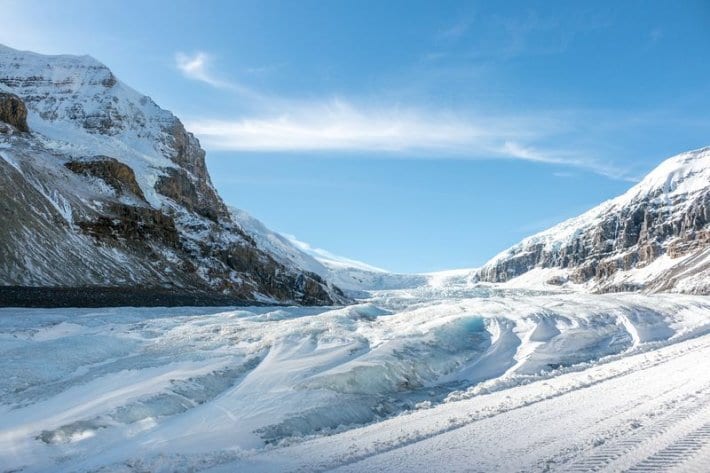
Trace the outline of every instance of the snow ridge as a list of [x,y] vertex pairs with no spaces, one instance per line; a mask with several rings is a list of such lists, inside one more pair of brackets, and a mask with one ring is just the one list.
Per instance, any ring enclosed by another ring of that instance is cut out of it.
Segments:
[[253,237],[258,247],[272,255],[279,261],[288,266],[292,265],[303,268],[318,275],[349,293],[353,297],[365,297],[367,291],[399,289],[416,287],[426,284],[427,277],[423,275],[412,275],[392,273],[382,269],[354,260],[338,256],[324,250],[313,248],[308,244],[291,237],[284,236],[267,228],[263,223],[242,209],[230,208],[233,217],[245,233]]
[[545,285],[549,281],[556,285],[571,286],[582,284],[585,289],[607,291],[644,289],[704,293],[710,292],[710,169],[710,148],[705,147],[669,158],[623,195],[607,201],[581,215],[525,239],[494,257],[477,272],[482,281],[501,282],[518,280],[520,284]]

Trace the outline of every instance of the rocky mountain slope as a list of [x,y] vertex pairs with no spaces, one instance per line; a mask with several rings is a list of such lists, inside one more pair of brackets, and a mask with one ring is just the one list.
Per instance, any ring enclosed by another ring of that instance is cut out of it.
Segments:
[[526,239],[495,257],[481,268],[456,270],[422,274],[395,274],[357,262],[334,256],[290,239],[270,230],[246,212],[232,208],[235,220],[256,241],[258,246],[284,263],[303,267],[338,285],[354,297],[362,297],[369,291],[384,291],[404,289],[437,290],[472,288],[488,283],[501,283],[505,287],[550,290],[564,289],[597,292],[637,291],[656,292],[666,291],[710,294],[710,147],[682,154],[668,159],[624,195],[608,201],[581,215]]
[[597,292],[606,292],[635,290],[684,292],[710,294],[710,147],[676,155],[665,161],[625,194],[604,203],[579,216],[526,239],[495,257],[477,272],[477,280],[491,282],[517,282],[524,286],[540,284],[568,286],[579,285]]
[[268,228],[260,221],[241,209],[231,208],[232,215],[235,220],[246,233],[253,238],[259,248],[268,253],[285,265],[294,265],[305,269],[319,275],[324,279],[331,282],[353,297],[366,297],[366,291],[379,290],[392,290],[416,287],[426,284],[428,280],[427,275],[393,273],[361,262],[331,254],[325,250],[312,248],[307,244],[290,239]]
[[177,118],[148,98],[121,83],[106,66],[87,56],[48,56],[0,47],[0,239],[0,284],[6,296],[8,287],[33,287],[126,289],[122,302],[130,301],[131,290],[160,290],[162,303],[169,303],[169,294],[198,294],[192,303],[229,302],[256,302],[314,304],[332,304],[346,301],[340,290],[306,269],[276,258],[264,251],[237,224],[212,185],[205,164],[205,152]]

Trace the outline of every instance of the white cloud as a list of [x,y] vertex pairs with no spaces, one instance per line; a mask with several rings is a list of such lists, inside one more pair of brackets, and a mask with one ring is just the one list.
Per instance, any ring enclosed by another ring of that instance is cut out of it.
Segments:
[[184,76],[190,79],[204,82],[214,87],[223,88],[228,88],[232,86],[229,83],[218,79],[213,76],[209,69],[210,64],[212,60],[211,56],[203,52],[198,52],[192,55],[188,55],[181,52],[175,53],[175,60],[177,68],[181,71]]
[[192,55],[186,54],[181,52],[175,53],[175,64],[182,74],[189,79],[196,80],[221,89],[230,89],[249,95],[253,92],[237,84],[216,78],[211,70],[213,59],[211,55],[201,51],[199,51]]
[[209,147],[219,149],[261,151],[307,151],[326,150],[381,151],[394,152],[424,150],[452,150],[458,147],[462,149],[480,137],[482,141],[485,131],[471,124],[440,115],[428,117],[419,112],[397,109],[368,109],[358,108],[342,100],[334,100],[322,103],[295,103],[279,114],[268,116],[247,117],[234,120],[197,120],[188,122],[188,127],[202,138]]
[[487,116],[476,117],[457,115],[450,112],[396,107],[379,107],[357,106],[340,98],[324,102],[278,101],[279,107],[268,106],[264,109],[280,108],[280,113],[255,115],[233,119],[198,119],[186,122],[186,126],[197,135],[209,149],[260,152],[365,152],[431,159],[514,159],[582,168],[611,178],[625,178],[624,170],[594,160],[580,153],[561,150],[544,150],[521,144],[549,138],[566,126],[557,120],[537,117]]
[[252,101],[265,102],[269,100],[250,88],[236,82],[223,80],[215,76],[211,69],[213,61],[213,56],[204,52],[200,52],[190,55],[180,52],[175,53],[175,62],[176,66],[186,78],[198,81],[203,82],[213,87],[230,91]]
[[626,171],[610,164],[597,161],[578,151],[532,147],[526,143],[554,142],[555,135],[570,127],[568,117],[539,114],[534,116],[491,114],[457,114],[450,111],[388,106],[357,105],[344,99],[302,101],[264,94],[235,82],[227,82],[215,77],[210,70],[212,57],[203,51],[192,55],[176,53],[176,66],[186,77],[239,94],[254,113],[231,119],[200,118],[186,121],[186,127],[199,136],[208,149],[261,152],[345,152],[368,152],[375,156],[386,154],[429,159],[514,159],[580,168],[615,179],[627,179]]
[[525,146],[515,142],[506,141],[502,147],[501,152],[504,156],[534,162],[563,165],[591,171],[595,173],[607,177],[632,182],[638,181],[639,179],[628,175],[628,171],[613,164],[596,160],[578,152],[562,151],[558,150],[554,151],[541,151],[535,148],[529,146]]

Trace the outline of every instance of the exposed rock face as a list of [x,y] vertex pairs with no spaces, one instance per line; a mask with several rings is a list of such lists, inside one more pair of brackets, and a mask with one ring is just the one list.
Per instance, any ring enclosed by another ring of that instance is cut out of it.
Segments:
[[161,194],[171,199],[178,204],[189,210],[216,222],[221,218],[227,218],[227,211],[225,206],[221,200],[213,190],[207,181],[192,179],[186,170],[177,168],[167,168],[164,175],[160,176],[154,188]]
[[147,207],[141,207],[115,203],[105,208],[104,213],[91,220],[75,222],[83,232],[110,246],[115,246],[119,242],[142,247],[142,253],[148,253],[146,245],[152,241],[157,242],[172,249],[180,249],[180,237],[173,218],[157,210]]
[[136,180],[133,170],[128,166],[113,158],[102,156],[98,156],[92,159],[80,161],[70,161],[65,163],[65,167],[75,173],[100,178],[117,192],[123,194],[130,193],[144,200],[145,198],[141,189]]
[[159,288],[181,294],[200,294],[195,300],[206,304],[213,293],[215,302],[254,303],[334,304],[347,302],[341,291],[316,275],[296,266],[283,264],[256,246],[255,241],[241,230],[212,186],[198,140],[170,113],[118,81],[108,68],[90,57],[46,56],[0,47],[0,90],[14,105],[0,117],[19,130],[25,109],[32,133],[0,133],[0,257],[0,285],[24,287],[101,287],[105,294],[115,294],[112,288]]
[[[640,183],[625,194],[605,203],[581,216],[527,239],[499,255],[482,268],[478,275],[481,281],[504,282],[537,268],[557,268],[565,270],[564,276],[555,276],[557,285],[567,277],[573,284],[592,283],[597,291],[607,291],[647,289],[652,290],[678,290],[703,293],[710,292],[710,196],[710,147],[673,157],[662,164]],[[629,276],[628,272],[648,266],[662,256],[668,260],[667,265],[645,279]],[[676,287],[680,270],[685,270],[687,276],[695,278],[697,282],[687,287]]]
[[16,95],[8,93],[0,92],[0,122],[4,122],[15,127],[19,131],[24,132],[28,132],[29,130],[26,119],[27,119],[27,110],[23,101]]

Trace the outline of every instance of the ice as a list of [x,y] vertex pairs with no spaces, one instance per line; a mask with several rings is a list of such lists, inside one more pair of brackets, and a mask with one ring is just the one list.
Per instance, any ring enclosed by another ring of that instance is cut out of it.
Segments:
[[224,308],[0,309],[0,464],[7,468],[24,468],[28,471],[55,471],[58,464],[71,471],[124,468],[126,464],[149,464],[153,470],[169,469],[177,462],[189,471],[232,460],[244,454],[343,431],[423,409],[436,409],[443,404],[554,377],[695,337],[710,331],[710,300],[699,296],[620,294],[616,295],[546,294],[483,287],[455,288],[446,286],[374,292],[371,298],[353,306],[328,308],[278,307]]

